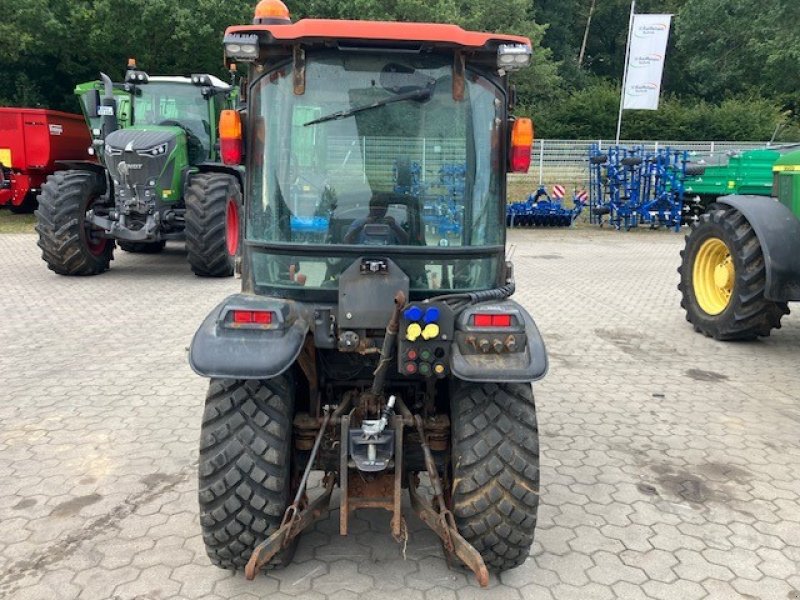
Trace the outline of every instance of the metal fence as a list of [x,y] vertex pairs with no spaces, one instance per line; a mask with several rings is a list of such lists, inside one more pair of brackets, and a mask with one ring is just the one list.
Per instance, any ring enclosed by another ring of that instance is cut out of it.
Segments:
[[[544,139],[535,141],[532,153],[531,169],[527,175],[512,176],[512,180],[523,181],[531,185],[540,184],[550,185],[559,184],[570,186],[587,186],[589,179],[588,158],[591,145],[599,145],[601,149],[614,145],[614,140],[554,140]],[[687,141],[621,140],[620,145],[628,147],[643,146],[647,152],[667,147],[690,152],[692,159],[703,159],[708,163],[714,164],[724,162],[731,152],[767,146],[769,142]]]
[[[425,139],[417,138],[379,137],[338,139],[333,137],[326,142],[327,165],[335,167],[336,177],[367,181],[373,186],[392,186],[394,162],[400,157],[420,166],[420,179],[424,182],[436,182],[443,166],[463,162],[465,153],[464,138]],[[588,157],[591,146],[596,143],[603,149],[615,144],[610,140],[566,140],[542,139],[535,141],[532,151],[531,167],[527,175],[511,175],[512,190],[509,200],[514,201],[513,195],[542,184],[549,186],[560,184],[567,187],[571,197],[571,188],[586,187],[589,181]],[[711,164],[724,162],[731,152],[767,146],[769,142],[757,141],[732,142],[728,141],[676,141],[624,140],[619,143],[625,147],[642,146],[649,152],[666,147],[690,152],[694,161],[702,159]]]

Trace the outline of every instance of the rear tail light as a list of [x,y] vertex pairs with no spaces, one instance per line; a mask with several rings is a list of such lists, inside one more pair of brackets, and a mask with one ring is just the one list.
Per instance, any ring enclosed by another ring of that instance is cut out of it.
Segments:
[[242,125],[240,116],[238,111],[229,109],[221,111],[219,122],[220,152],[224,164],[229,165],[233,165],[240,164],[242,160]]
[[510,168],[511,172],[520,173],[527,173],[530,167],[531,153],[534,136],[533,121],[529,118],[517,118],[514,122],[512,130],[510,156]]
[[260,311],[256,310],[252,311],[248,310],[234,310],[232,319],[234,324],[244,324],[271,325],[273,322],[273,317],[274,313],[270,311]]
[[511,327],[513,322],[511,314],[490,314],[478,313],[473,315],[472,320],[472,325],[476,327]]

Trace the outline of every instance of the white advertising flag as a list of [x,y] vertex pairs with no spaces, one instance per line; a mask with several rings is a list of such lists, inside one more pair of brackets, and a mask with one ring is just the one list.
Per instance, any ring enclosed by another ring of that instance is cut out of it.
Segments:
[[671,15],[647,14],[636,14],[633,18],[633,23],[630,34],[629,58],[626,69],[623,109],[631,109],[654,110],[658,108],[662,75],[671,20]]

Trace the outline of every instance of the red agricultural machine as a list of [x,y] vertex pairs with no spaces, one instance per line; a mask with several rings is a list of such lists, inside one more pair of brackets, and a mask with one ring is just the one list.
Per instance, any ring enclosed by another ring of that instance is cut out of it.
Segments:
[[32,212],[36,205],[36,195],[47,176],[58,170],[58,161],[69,160],[93,160],[88,151],[91,141],[84,119],[79,115],[44,109],[26,108],[0,108],[0,207],[7,207],[14,213]]

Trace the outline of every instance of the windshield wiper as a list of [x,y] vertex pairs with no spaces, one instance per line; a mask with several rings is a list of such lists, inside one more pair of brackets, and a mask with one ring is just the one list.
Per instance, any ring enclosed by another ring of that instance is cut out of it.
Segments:
[[328,121],[342,119],[358,113],[370,110],[393,103],[411,100],[428,100],[433,92],[431,86],[414,90],[413,91],[393,96],[365,105],[342,111],[338,111],[304,123],[304,127]]

